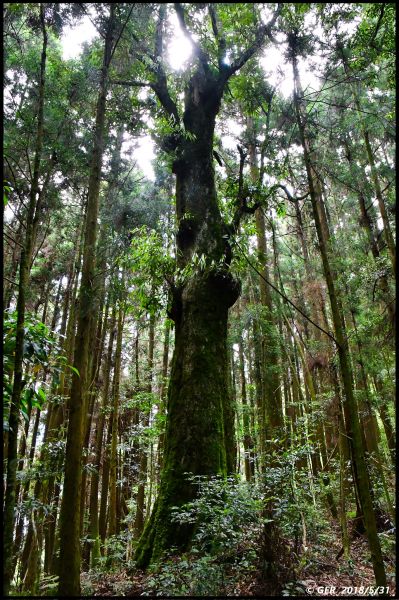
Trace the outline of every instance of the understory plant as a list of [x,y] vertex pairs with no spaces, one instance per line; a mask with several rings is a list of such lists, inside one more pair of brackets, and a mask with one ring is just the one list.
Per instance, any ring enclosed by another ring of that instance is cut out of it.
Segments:
[[189,552],[179,556],[170,555],[152,566],[149,577],[146,581],[145,595],[165,596],[170,595],[206,596],[232,594],[237,593],[236,588],[239,581],[256,568],[257,549],[256,542],[259,536],[261,523],[262,494],[258,486],[245,484],[236,477],[220,478],[188,475],[188,480],[198,488],[198,496],[191,502],[173,509],[173,521],[182,524],[195,524],[195,531]]

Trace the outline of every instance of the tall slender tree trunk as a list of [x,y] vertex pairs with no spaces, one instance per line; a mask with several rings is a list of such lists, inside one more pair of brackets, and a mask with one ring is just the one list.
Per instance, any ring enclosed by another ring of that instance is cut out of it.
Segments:
[[[136,504],[136,512],[134,526],[135,536],[139,537],[143,530],[145,518],[144,512],[145,510],[145,492],[147,479],[148,451],[146,447],[141,450],[139,473],[139,481]],[[149,339],[148,352],[147,381],[146,390],[150,395],[152,391],[153,364],[154,354],[155,330],[155,319],[154,315],[150,315],[149,324]],[[143,424],[145,429],[149,426],[150,418],[150,413],[148,410],[144,416]]]
[[[396,249],[391,227],[386,209],[378,173],[376,168],[374,155],[370,141],[370,134],[364,122],[361,110],[359,95],[354,83],[352,83],[353,98],[359,115],[368,162],[371,170],[371,176],[384,228],[384,234],[393,269],[393,276],[396,277]],[[351,77],[351,71],[343,46],[339,42],[338,49],[340,50],[345,73]]]
[[[167,386],[167,381],[169,362],[170,331],[170,322],[168,318],[165,323],[164,336],[164,342],[162,366],[160,389],[160,394],[159,415],[165,415],[165,405]],[[164,443],[164,431],[162,431],[159,437],[158,444],[158,473],[160,473],[162,468]]]
[[[261,275],[259,279],[260,296],[261,304],[264,308],[261,317],[260,329],[262,337],[261,341],[262,347],[262,362],[263,404],[262,417],[265,421],[267,432],[267,438],[271,440],[278,437],[278,430],[283,426],[282,400],[279,373],[279,358],[278,354],[279,346],[276,327],[274,322],[272,300],[270,289],[265,279],[269,280],[268,257],[265,219],[262,206],[255,211],[257,246],[257,251]],[[250,138],[249,149],[249,158],[250,174],[253,185],[259,185],[259,171],[256,153],[256,132],[253,119],[248,119],[248,133]],[[269,450],[273,450],[273,445],[270,441],[268,445]]]
[[5,279],[4,284],[3,305],[5,311],[10,308],[11,303],[15,287],[15,279],[17,275],[20,254],[19,250],[23,241],[23,226],[20,221],[14,236],[16,242],[12,251],[12,254],[8,268],[5,265],[5,272],[8,279]]
[[377,586],[386,586],[386,578],[380,543],[377,532],[376,520],[370,490],[370,483],[364,453],[357,405],[354,390],[353,376],[350,362],[348,342],[343,317],[342,310],[337,293],[334,274],[331,268],[328,253],[330,238],[326,215],[320,187],[320,183],[312,163],[312,153],[306,130],[301,101],[303,94],[300,83],[296,53],[297,34],[290,34],[290,47],[291,51],[295,86],[294,99],[297,122],[301,138],[313,212],[325,276],[328,290],[341,370],[345,400],[345,408],[348,416],[347,427],[347,434],[351,441],[352,457],[357,485],[374,571]]
[[[374,228],[374,224],[366,205],[365,196],[360,190],[358,196],[358,200],[361,218],[361,224],[366,229],[369,240],[371,252],[376,261],[380,258],[380,253]],[[379,281],[379,283],[394,332],[395,333],[396,324],[395,319],[395,303],[389,288],[388,280],[386,275],[382,275]],[[355,165],[353,160],[351,144],[349,138],[345,138],[344,141],[346,157],[349,164],[350,171],[352,176],[356,182],[357,186],[361,185],[356,176]]]
[[374,376],[373,381],[376,391],[380,396],[379,412],[383,425],[392,462],[395,467],[396,463],[396,437],[394,428],[392,425],[391,419],[388,410],[387,402],[389,397],[385,392],[384,387],[382,383],[378,377]]
[[108,400],[113,345],[114,343],[116,319],[116,306],[114,302],[109,329],[109,336],[107,353],[103,369],[103,374],[104,386],[102,396],[102,402],[98,415],[96,432],[95,437],[95,452],[94,465],[95,469],[92,474],[90,492],[90,510],[89,533],[90,537],[93,541],[91,556],[91,566],[96,566],[101,555],[100,550],[99,515],[98,507],[99,495],[99,486],[101,463],[101,459],[103,447],[103,437],[105,421],[105,410]]
[[239,366],[241,385],[242,418],[243,420],[243,435],[244,455],[245,477],[248,482],[253,479],[255,474],[254,469],[254,462],[253,441],[250,432],[249,405],[247,399],[246,383],[245,366],[243,344],[242,336],[240,336],[239,343]]
[[25,240],[21,252],[19,274],[17,307],[17,316],[13,386],[10,404],[6,484],[3,527],[4,535],[3,547],[5,558],[3,568],[3,592],[6,597],[9,593],[13,567],[13,536],[15,520],[15,496],[17,465],[17,444],[20,404],[20,399],[22,388],[25,306],[30,274],[30,265],[33,252],[34,237],[34,225],[35,213],[38,208],[39,180],[43,142],[44,110],[45,77],[48,39],[45,23],[45,6],[40,4],[40,18],[43,40],[41,56],[39,85],[37,94],[38,98],[37,127],[32,183],[30,192],[26,225]]
[[81,456],[83,439],[84,391],[86,385],[89,350],[89,336],[91,328],[92,309],[96,306],[95,289],[95,258],[97,235],[97,222],[99,206],[99,196],[104,138],[106,100],[108,81],[108,71],[111,58],[114,31],[115,7],[111,4],[105,40],[103,63],[101,72],[100,89],[97,104],[91,167],[88,192],[81,286],[80,290],[78,324],[75,346],[75,356],[74,365],[80,375],[73,374],[71,394],[69,404],[69,415],[66,452],[66,467],[60,517],[60,535],[59,594],[80,596],[80,536]]
[[124,323],[124,303],[122,299],[120,302],[118,319],[115,357],[114,378],[112,394],[113,399],[112,414],[112,431],[110,455],[110,470],[109,491],[110,489],[109,505],[108,536],[116,535],[116,526],[117,522],[116,518],[117,508],[117,446],[118,434],[119,412],[119,400],[120,378],[121,365],[122,343],[122,338]]
[[101,486],[100,508],[99,513],[99,533],[101,542],[103,545],[101,548],[102,555],[105,551],[104,544],[106,539],[108,515],[109,515],[107,510],[108,506],[110,466],[110,448],[112,436],[112,420],[108,419],[107,430],[105,442],[105,450],[103,458]]

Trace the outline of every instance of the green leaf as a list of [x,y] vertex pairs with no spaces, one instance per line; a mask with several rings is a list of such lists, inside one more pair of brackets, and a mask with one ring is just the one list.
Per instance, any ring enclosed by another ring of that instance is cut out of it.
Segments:
[[77,368],[71,365],[66,365],[69,369],[75,373],[79,378],[80,376],[80,374]]
[[36,397],[43,403],[45,402],[47,398],[46,394],[42,388],[39,388],[36,392]]

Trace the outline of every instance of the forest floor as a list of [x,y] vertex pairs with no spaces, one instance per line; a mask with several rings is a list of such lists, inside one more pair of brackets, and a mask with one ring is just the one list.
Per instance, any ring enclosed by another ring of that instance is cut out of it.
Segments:
[[[254,597],[263,598],[273,596],[324,596],[330,597],[341,596],[345,597],[374,595],[375,585],[373,570],[369,556],[367,540],[360,534],[351,541],[350,561],[345,561],[343,556],[337,557],[342,549],[338,525],[332,522],[330,543],[311,544],[294,569],[288,564],[283,570],[288,574],[278,582],[265,579],[260,568],[243,574],[243,576],[229,593],[219,597]],[[122,569],[118,573],[102,574],[93,580],[89,574],[83,574],[83,579],[89,578],[93,596],[116,596],[137,597],[141,596],[154,597],[154,592],[149,590],[148,581],[152,576],[141,571],[132,573]],[[385,553],[389,590],[389,596],[395,597],[396,589],[394,576],[395,570],[395,558]],[[161,593],[155,595],[167,595]]]

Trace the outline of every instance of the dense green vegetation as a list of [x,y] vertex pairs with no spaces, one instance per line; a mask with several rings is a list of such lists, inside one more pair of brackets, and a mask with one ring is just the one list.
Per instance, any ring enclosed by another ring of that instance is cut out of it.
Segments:
[[[212,596],[395,595],[395,240],[394,151],[395,11],[392,3],[179,4],[121,3],[64,4],[6,3],[4,7],[4,407],[4,596]],[[150,148],[153,152],[152,167],[142,159]]]

